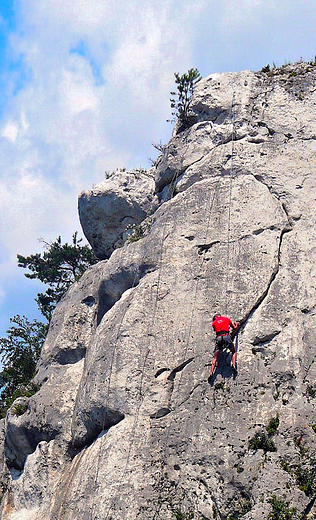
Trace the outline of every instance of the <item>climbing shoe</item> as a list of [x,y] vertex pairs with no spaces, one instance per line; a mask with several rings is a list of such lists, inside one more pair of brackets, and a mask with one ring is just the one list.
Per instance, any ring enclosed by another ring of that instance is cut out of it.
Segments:
[[231,366],[232,370],[234,374],[237,374],[238,373],[237,366],[236,364],[236,366],[232,365]]

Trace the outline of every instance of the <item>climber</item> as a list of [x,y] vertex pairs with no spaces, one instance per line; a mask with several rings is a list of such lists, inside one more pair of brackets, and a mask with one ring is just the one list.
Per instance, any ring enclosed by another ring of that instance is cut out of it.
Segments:
[[230,318],[218,314],[214,314],[212,326],[216,334],[216,344],[209,379],[213,377],[216,369],[219,352],[226,348],[230,349],[232,353],[232,368],[235,374],[237,374],[237,353],[230,334],[230,326],[233,330],[237,330],[239,326],[239,322],[232,322]]

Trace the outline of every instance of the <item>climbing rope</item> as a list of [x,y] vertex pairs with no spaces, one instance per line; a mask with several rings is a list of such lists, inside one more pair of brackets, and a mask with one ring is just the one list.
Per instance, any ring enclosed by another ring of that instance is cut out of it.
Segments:
[[231,223],[231,212],[232,194],[232,190],[234,170],[234,163],[235,141],[235,91],[233,91],[231,111],[232,127],[232,137],[231,141],[232,145],[231,152],[231,165],[229,177],[229,187],[228,210],[228,216],[227,239],[227,246],[226,269],[226,277],[225,300],[225,314],[228,315],[228,303],[229,281],[230,255],[230,245]]
[[[109,403],[110,388],[115,356],[117,348],[118,342],[120,336],[123,323],[128,308],[127,306],[125,310],[122,314],[115,340],[110,361],[109,374],[106,397],[105,402],[105,410],[102,425],[101,432],[105,430],[105,425]],[[101,457],[102,447],[102,437],[100,441],[97,459],[96,469],[93,487],[93,489],[96,489],[99,473]],[[131,290],[135,287],[137,279],[137,270],[135,266],[134,276]],[[90,517],[92,520],[95,509],[95,501],[92,508]]]
[[[201,278],[207,250],[208,249],[204,248],[200,264],[198,268],[198,276],[197,274],[192,304],[187,338],[183,358],[183,363],[185,362],[191,339],[192,330],[193,324],[193,320],[195,312],[198,292],[199,282]],[[207,201],[209,202],[207,211],[206,227],[204,235],[204,243],[206,246],[209,233],[212,212],[216,195],[217,195],[219,181],[215,185],[212,199]],[[165,443],[166,448],[168,444],[172,421],[171,420],[167,428]],[[161,500],[158,500],[158,506],[154,514],[153,519],[154,520],[156,519],[162,504]],[[181,372],[178,382],[177,389],[174,393],[178,393],[182,382],[183,373]],[[221,137],[221,147],[223,144],[223,134]],[[222,156],[224,153],[223,148],[221,148],[222,152]],[[162,458],[166,459],[166,455]],[[163,467],[162,470],[163,473]]]
[[[235,113],[234,109],[235,99],[235,90],[233,92],[231,112],[232,124],[232,152],[230,173],[229,192],[228,215],[227,245],[226,270],[226,314],[227,312],[228,291],[229,277],[230,248],[231,215],[232,188],[233,174],[234,141],[235,121]],[[202,257],[196,282],[192,307],[187,341],[184,354],[184,359],[185,361],[189,346],[193,322],[193,318],[196,304],[199,281],[201,277],[203,267],[205,259],[206,249],[205,247]],[[207,222],[204,241],[206,243],[209,231],[211,215],[215,197],[217,190],[218,184],[214,190],[213,197],[210,204],[207,218]],[[182,372],[179,379],[179,387],[182,379]]]
[[[143,402],[144,397],[142,393],[145,367],[149,353],[151,349],[151,336],[148,330],[149,342],[145,352],[141,373],[139,396],[139,403],[135,415],[125,466],[121,476],[118,488],[119,489],[123,480],[128,467],[132,447],[134,443],[135,434],[139,416],[140,409]],[[199,283],[205,259],[206,249],[204,249],[199,269],[199,273],[196,282],[190,318],[187,340],[184,353],[184,361],[189,347],[191,336]],[[157,311],[161,278],[163,250],[167,221],[165,221],[162,234],[162,245],[160,255],[158,274],[153,312],[153,318],[150,327],[153,331]],[[229,215],[227,249],[227,269],[226,292],[226,309],[227,307],[227,296],[229,277],[228,279],[229,259],[230,227],[230,220],[231,214],[230,210],[231,204],[232,180],[234,145],[234,118],[233,120],[232,143],[232,162],[230,179],[229,202]],[[208,235],[212,209],[216,193],[216,188],[211,203],[209,207],[206,230],[205,237],[205,242]],[[111,374],[114,360],[115,348],[113,350],[110,366],[110,375],[108,385],[107,400],[109,395],[110,389]],[[104,520],[107,520],[112,509],[117,496],[117,491],[112,500]],[[97,483],[101,456],[101,443],[100,448],[97,465],[97,471],[95,481],[95,488]],[[176,171],[171,182],[171,199],[174,193],[175,189]],[[178,389],[180,388],[182,377],[181,373],[178,384]],[[232,115],[234,108],[234,97],[233,95],[232,110]],[[167,434],[167,438],[169,437],[170,425]],[[124,317],[123,313],[121,324],[122,324]],[[105,417],[104,419],[103,428],[105,424]],[[92,519],[94,508],[91,515]],[[118,333],[117,340],[119,335]]]
[[[233,92],[231,112],[232,126],[232,142],[231,165],[229,179],[229,191],[228,214],[227,243],[226,268],[226,292],[225,290],[226,298],[226,314],[227,312],[229,273],[230,251],[231,212],[232,193],[233,173],[234,163],[233,165],[234,151],[235,115],[235,90]],[[196,280],[193,300],[186,343],[183,358],[183,363],[186,359],[190,343],[193,324],[193,319],[195,311],[198,291],[199,282],[201,278],[203,268],[205,260],[206,248],[204,248]],[[204,241],[206,245],[209,232],[212,211],[218,187],[218,183],[214,189],[214,193],[209,205]],[[165,445],[167,448],[172,422],[171,420],[167,428]],[[159,503],[152,519],[155,520],[162,505],[161,500],[158,500]],[[178,386],[177,390],[178,394],[182,381],[183,373],[181,372],[178,382]],[[221,141],[221,145],[223,145],[223,135]]]
[[[196,305],[198,290],[199,282],[201,278],[206,252],[206,248],[204,248],[200,264],[198,270],[198,274],[196,278],[196,282],[191,310],[187,339],[183,356],[183,360],[182,364],[185,362],[190,343],[191,335],[192,333],[193,321]],[[211,216],[215,198],[217,189],[216,187],[208,210],[208,214],[204,242],[206,243],[207,238],[209,231]],[[165,441],[165,446],[167,447],[169,439],[171,428],[172,421],[170,421],[167,429]],[[153,520],[156,519],[160,509],[162,505],[161,500],[158,500],[158,507],[154,513]],[[182,382],[183,372],[181,372],[178,382],[177,389],[178,394]],[[163,467],[162,470],[163,473]]]
[[[141,374],[139,392],[139,401],[134,418],[127,455],[125,465],[121,475],[117,489],[111,501],[104,520],[107,520],[113,507],[125,475],[127,471],[129,463],[132,447],[134,443],[136,430],[141,406],[143,402],[144,396],[142,392],[143,388],[144,375],[146,363],[151,349],[152,334],[150,333],[154,328],[157,312],[161,279],[163,252],[164,241],[166,237],[166,230],[168,222],[166,219],[162,230],[162,234],[158,273],[155,295],[152,319],[147,329],[147,337],[149,337],[149,342],[147,347],[145,353],[141,370]],[[170,198],[173,197],[175,190],[175,182],[177,173],[175,170],[171,183]],[[98,461],[98,466],[100,462]]]

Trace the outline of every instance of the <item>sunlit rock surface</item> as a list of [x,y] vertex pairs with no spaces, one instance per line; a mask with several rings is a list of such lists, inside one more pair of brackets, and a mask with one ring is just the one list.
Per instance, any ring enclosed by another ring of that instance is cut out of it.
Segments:
[[[315,470],[316,448],[316,374],[314,333],[316,296],[316,97],[315,68],[303,63],[266,74],[248,72],[213,75],[197,83],[192,106],[197,122],[185,131],[175,134],[157,162],[155,173],[157,198],[166,201],[168,191],[173,197],[159,206],[147,222],[143,238],[115,250],[109,259],[92,266],[70,290],[56,309],[42,354],[37,379],[43,386],[27,403],[26,413],[16,417],[12,408],[5,422],[6,471],[12,473],[2,503],[2,519],[54,520],[133,519],[171,520],[175,518],[206,520],[236,518],[247,520],[266,519],[273,507],[272,496],[284,501],[284,508],[296,508],[301,519],[313,518],[316,493]],[[243,323],[237,338],[239,375],[234,380],[228,357],[221,356],[213,384],[207,382],[214,345],[211,321],[217,310]]]
[[133,233],[141,222],[157,208],[158,201],[154,194],[155,184],[150,172],[139,169],[131,172],[120,170],[115,172],[102,182],[96,185],[90,190],[82,192],[79,197],[78,207],[80,220],[85,235],[98,259],[107,259],[115,249],[122,246],[127,237]]

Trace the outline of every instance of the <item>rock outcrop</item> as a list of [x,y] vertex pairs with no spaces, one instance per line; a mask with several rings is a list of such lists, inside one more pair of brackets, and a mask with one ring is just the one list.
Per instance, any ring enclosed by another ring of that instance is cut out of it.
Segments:
[[[125,244],[89,270],[72,286],[55,311],[38,369],[37,382],[42,384],[40,391],[24,403],[26,412],[17,418],[11,408],[5,423],[6,464],[12,476],[2,503],[2,519],[54,520],[127,519],[260,520],[282,507],[286,518],[305,519],[315,517],[316,483],[316,368],[313,336],[316,302],[316,120],[316,67],[302,63],[265,73],[248,72],[213,75],[197,83],[191,107],[197,122],[183,132],[175,133],[155,167],[156,198],[164,202],[167,192],[173,196],[158,207],[146,225],[141,239]],[[229,356],[221,355],[213,383],[207,382],[213,351],[212,316],[217,310],[241,321],[237,342],[239,370],[237,378],[233,378]]]
[[94,186],[91,190],[82,192],[79,198],[78,206],[80,221],[85,235],[98,259],[107,259],[115,249],[122,246],[127,237],[133,234],[138,225],[149,215],[153,214],[158,205],[158,201],[154,194],[155,188],[155,181],[146,170],[139,169],[129,172],[119,169],[102,182]]

